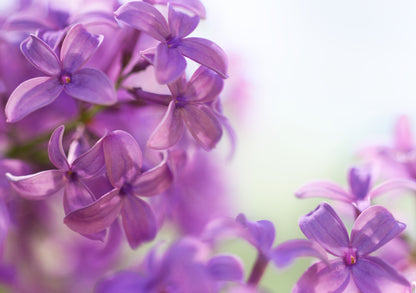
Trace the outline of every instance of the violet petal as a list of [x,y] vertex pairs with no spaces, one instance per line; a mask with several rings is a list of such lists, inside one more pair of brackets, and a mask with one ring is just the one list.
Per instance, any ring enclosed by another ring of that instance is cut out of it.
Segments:
[[16,122],[34,111],[51,103],[57,98],[64,88],[55,77],[37,77],[25,81],[18,86],[11,94],[5,107],[5,111],[7,119],[7,122]]
[[166,161],[164,161],[154,168],[147,171],[138,176],[136,180],[132,183],[133,187],[133,193],[139,196],[150,196],[157,195],[161,193],[167,189],[171,184],[173,180],[173,176],[170,170]]
[[184,13],[175,10],[169,5],[168,20],[170,29],[172,36],[178,38],[182,38],[188,35],[195,30],[199,23],[199,16],[195,15],[196,16],[190,16]]
[[62,140],[64,132],[65,127],[62,125],[55,129],[50,138],[48,146],[48,152],[49,158],[53,165],[59,169],[63,170],[64,171],[69,170],[69,165],[65,154],[63,148],[62,144]]
[[213,149],[222,137],[222,126],[213,112],[208,106],[202,105],[197,106],[191,105],[187,105],[183,108],[179,110],[182,112],[183,119],[193,137],[205,150],[209,150]]
[[337,200],[343,201],[349,203],[354,200],[351,195],[342,188],[336,184],[328,181],[317,181],[311,182],[306,184],[301,187],[295,192],[295,196],[299,198],[322,197]]
[[291,264],[296,258],[301,257],[315,257],[325,262],[328,262],[327,252],[319,245],[315,242],[304,239],[294,239],[282,243],[273,249],[271,254],[271,258],[277,267],[285,267]]
[[64,193],[64,206],[65,214],[68,214],[73,211],[78,209],[83,208],[89,205],[93,202],[95,198],[91,192],[83,183],[78,180],[72,180],[67,182],[65,186]]
[[84,178],[96,175],[98,173],[105,167],[105,162],[103,150],[103,139],[100,139],[97,143],[86,152],[81,155],[75,159],[72,165],[73,170],[77,172],[80,176]]
[[246,230],[245,236],[243,233],[243,237],[264,254],[268,254],[269,251],[272,246],[275,239],[275,228],[273,223],[266,220],[262,220],[254,222],[252,221],[248,221],[244,214],[239,214],[236,218],[236,222],[243,226]]
[[20,47],[23,54],[30,63],[45,74],[54,76],[58,75],[61,71],[60,61],[56,55],[50,47],[42,40],[38,37],[34,35],[30,35],[29,37],[22,42]]
[[211,101],[218,97],[221,92],[223,88],[224,82],[222,78],[217,74],[211,70],[201,65],[195,72],[192,76],[187,85],[186,90],[184,96],[191,102],[206,103]]
[[307,271],[303,274],[293,288],[292,293],[319,293],[323,292],[340,293],[344,292],[344,290],[348,285],[350,281],[350,273],[342,260],[332,260],[329,265],[323,262],[319,262],[309,267]]
[[129,133],[118,130],[119,131],[114,131],[105,137],[103,141],[103,146],[104,154],[108,177],[111,183],[114,187],[121,188],[124,183],[132,183],[138,174],[139,175],[142,164],[142,153],[140,148],[136,141]]
[[401,233],[405,229],[406,225],[395,220],[391,213],[381,206],[371,206],[361,213],[354,223],[351,234],[351,241],[352,247],[357,249],[357,255],[366,255],[376,250]]
[[119,194],[118,190],[114,189],[100,198],[96,201],[88,206],[74,211],[68,214],[64,219],[64,223],[71,229],[76,232],[83,234],[92,234],[100,232],[110,226],[119,215],[123,205],[123,202]]
[[353,279],[360,292],[365,293],[380,293],[385,292],[410,293],[410,282],[407,280],[393,268],[379,258],[367,256],[368,257],[359,258],[356,264],[351,267],[351,271]]
[[409,119],[407,116],[403,115],[398,119],[395,129],[395,148],[403,152],[408,152],[412,150],[414,146],[413,141],[411,129]]
[[179,141],[183,134],[184,130],[184,126],[180,111],[176,111],[176,105],[175,101],[171,101],[165,114],[162,120],[154,131],[151,135],[146,145],[150,148],[161,150],[167,149],[175,145]]
[[77,24],[70,29],[65,38],[62,44],[61,53],[61,57],[64,70],[72,73],[78,69],[87,62],[96,50],[103,40],[103,36],[94,35],[85,30],[82,24]]
[[165,19],[163,15],[154,7],[148,3],[136,1],[127,3],[121,6],[115,13],[116,18],[121,21],[141,31],[143,31],[159,41],[163,41],[169,36],[170,32],[168,24]]
[[208,261],[207,266],[208,271],[212,278],[217,281],[241,281],[244,276],[244,267],[241,260],[231,255],[220,255],[212,258]]
[[157,81],[161,84],[166,84],[170,83],[174,81],[180,77],[184,71],[186,67],[186,61],[177,48],[172,47],[168,47],[167,43],[161,43],[156,47],[155,62],[154,60],[155,72]]
[[299,221],[299,227],[308,239],[317,242],[330,253],[334,255],[343,257],[345,252],[349,246],[349,239],[347,230],[339,217],[330,205],[326,203],[321,203],[315,210],[304,216]]
[[213,70],[219,74],[222,78],[227,78],[227,58],[225,52],[217,45],[211,41],[201,38],[194,38],[186,38],[182,40],[179,44],[177,48],[183,55],[193,60],[198,63],[207,67]]
[[371,174],[364,168],[352,168],[349,170],[348,179],[351,192],[357,200],[361,200],[365,198],[367,195],[371,186]]
[[102,280],[98,282],[95,288],[94,293],[116,293],[129,292],[144,293],[146,281],[138,273],[126,271],[121,271]]
[[127,238],[129,244],[132,249],[136,248],[143,242],[149,241],[153,239],[156,235],[157,231],[157,225],[155,216],[150,206],[146,202],[135,196],[127,195],[121,212],[123,225]]
[[383,194],[393,191],[408,190],[416,191],[416,182],[413,180],[411,180],[403,178],[393,178],[395,179],[390,179],[382,183],[371,190],[368,195],[368,198],[371,199]]
[[71,96],[80,100],[94,104],[105,105],[110,105],[116,103],[117,98],[114,87],[111,81],[106,74],[101,71],[97,69],[91,68],[83,68],[72,74],[71,80],[64,88],[67,94]]
[[39,200],[44,199],[54,194],[63,188],[64,184],[63,176],[63,172],[59,170],[47,170],[34,174],[22,176],[15,176],[7,172],[6,175],[12,186],[22,197],[33,200]]

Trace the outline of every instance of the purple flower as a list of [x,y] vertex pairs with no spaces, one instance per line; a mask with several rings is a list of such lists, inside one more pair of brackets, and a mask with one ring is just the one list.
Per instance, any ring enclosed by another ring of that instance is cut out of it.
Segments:
[[[405,228],[405,224],[396,221],[393,217],[384,207],[378,206],[370,207],[360,214],[354,223],[350,238],[343,223],[331,206],[326,203],[322,203],[312,212],[304,216],[300,220],[299,225],[302,231],[309,240],[317,243],[336,258],[329,261],[325,260],[312,265],[301,277],[295,286],[292,292],[300,293],[329,292],[343,292],[347,289],[364,293],[387,292],[410,292],[410,283],[391,266],[378,257],[369,255],[401,233]],[[284,250],[280,251],[280,257],[283,251],[294,255],[303,253],[301,244],[297,245],[297,242],[306,240],[292,240],[292,249],[285,245]],[[275,258],[279,257],[279,248],[276,248],[277,252]]]
[[150,197],[161,193],[169,187],[172,181],[172,175],[165,160],[155,167],[142,173],[141,169],[142,165],[142,153],[135,139],[129,134],[123,131],[115,131],[107,135],[103,140],[103,147],[108,179],[114,188],[93,203],[85,207],[72,212],[65,217],[64,221],[67,226],[77,232],[84,234],[93,234],[105,229],[112,224],[121,213],[124,230],[129,244],[133,248],[138,247],[142,242],[152,240],[156,235],[157,229],[157,225],[154,213],[150,205],[139,197]]
[[360,212],[370,206],[372,199],[382,194],[397,190],[405,189],[416,190],[416,182],[402,178],[396,178],[388,180],[373,188],[372,187],[372,177],[370,172],[365,168],[351,168],[348,175],[349,189],[348,191],[336,184],[328,181],[318,181],[309,183],[303,186],[295,192],[295,195],[300,198],[319,197],[323,197],[348,203],[354,205]]
[[22,52],[31,64],[47,75],[30,79],[20,84],[11,94],[5,108],[6,117],[8,122],[16,122],[32,112],[53,102],[63,91],[67,94],[73,97],[86,102],[106,105],[113,104],[116,100],[116,95],[112,83],[106,75],[99,70],[92,68],[81,68],[88,60],[95,51],[101,42],[103,38],[91,34],[84,29],[82,25],[75,25],[68,33],[63,42],[60,54],[60,60],[53,50],[43,41],[39,37],[32,35],[21,43],[21,48]]
[[243,267],[241,261],[237,258],[231,255],[218,255],[207,260],[206,249],[202,243],[192,238],[183,238],[182,240],[174,244],[164,253],[162,257],[157,258],[155,254],[156,250],[151,250],[143,266],[143,270],[140,274],[132,271],[122,271],[98,283],[96,287],[95,293],[138,292],[136,293],[159,292],[198,292],[203,293],[216,292],[220,292],[220,283],[226,281],[241,281],[243,277]]
[[189,38],[184,38],[188,35],[196,28],[199,22],[199,16],[192,16],[176,11],[169,5],[168,23],[160,12],[150,4],[143,2],[129,2],[120,7],[115,13],[117,19],[135,28],[148,34],[160,42],[157,47],[146,50],[143,54],[154,63],[157,82],[164,84],[171,83],[182,75],[186,67],[186,63],[185,56],[215,71],[224,78],[227,76],[227,63],[225,54],[219,46],[212,42],[206,39],[193,37]]
[[223,81],[217,74],[206,68],[201,66],[193,75],[187,84],[184,76],[169,84],[169,88],[172,94],[172,98],[169,104],[166,114],[149,139],[148,146],[155,149],[166,149],[173,146],[179,141],[183,134],[185,125],[186,125],[193,137],[205,150],[209,150],[215,147],[222,135],[222,127],[214,111],[206,104],[217,98],[223,87]]
[[64,130],[64,126],[59,126],[52,134],[49,143],[48,150],[49,158],[52,163],[58,170],[47,170],[34,174],[22,176],[15,176],[9,173],[6,174],[13,188],[23,197],[32,200],[41,200],[55,194],[64,188],[64,208],[66,213],[87,205],[94,201],[95,197],[84,183],[86,179],[92,177],[104,169],[104,158],[102,148],[102,140],[99,140],[90,150],[76,157],[72,151],[67,158],[63,150],[62,141]]
[[178,6],[179,7],[184,8],[198,15],[200,16],[198,17],[205,18],[206,16],[206,12],[205,8],[202,3],[198,0],[145,0],[143,1],[153,5],[157,4]]

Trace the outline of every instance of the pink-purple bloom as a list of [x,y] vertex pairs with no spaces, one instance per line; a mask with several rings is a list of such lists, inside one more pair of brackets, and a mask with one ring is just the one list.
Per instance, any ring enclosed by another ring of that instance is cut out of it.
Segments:
[[21,47],[22,52],[29,62],[47,76],[36,77],[25,81],[18,86],[11,94],[5,108],[6,117],[8,122],[16,122],[32,112],[53,102],[63,91],[67,94],[82,101],[96,104],[109,105],[116,102],[116,96],[112,82],[104,73],[97,69],[93,68],[82,68],[98,47],[102,41],[102,37],[91,34],[80,24],[71,28],[63,41],[59,58],[50,46],[36,35],[32,35],[22,42]]
[[141,53],[154,63],[156,78],[159,83],[166,84],[173,82],[182,75],[186,67],[186,61],[184,56],[189,58],[215,71],[224,78],[227,76],[227,62],[225,54],[221,48],[213,42],[203,38],[191,37],[187,37],[197,26],[199,22],[199,16],[190,16],[184,13],[177,11],[169,5],[168,22],[165,18],[155,7],[145,2],[134,1],[126,3],[115,12],[116,18],[134,28],[146,33],[160,42],[155,48],[149,49]]

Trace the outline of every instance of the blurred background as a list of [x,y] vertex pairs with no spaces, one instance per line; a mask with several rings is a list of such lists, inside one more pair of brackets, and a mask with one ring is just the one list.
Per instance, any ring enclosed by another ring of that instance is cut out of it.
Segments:
[[[223,95],[225,112],[236,131],[237,143],[235,155],[228,164],[229,177],[235,215],[242,211],[251,220],[270,219],[276,226],[277,233],[275,245],[286,240],[303,236],[298,227],[298,218],[315,208],[320,200],[299,200],[294,198],[293,192],[306,182],[317,179],[328,179],[346,186],[346,174],[348,167],[358,161],[357,151],[366,145],[379,144],[391,144],[394,124],[399,115],[407,113],[416,125],[416,81],[416,2],[408,0],[397,1],[365,0],[338,1],[326,0],[261,0],[257,1],[237,0],[202,0],[207,10],[207,17],[192,35],[210,39],[220,45],[228,53],[230,61],[229,78]],[[302,273],[310,264],[310,260],[301,260],[286,271],[279,271],[270,265],[261,286],[272,292],[288,292]],[[242,245],[233,248],[243,256],[248,271],[255,255],[251,247]],[[0,9],[4,9],[13,1],[1,0]]]
[[[230,56],[230,77],[226,86],[232,93],[226,103],[226,110],[237,133],[237,147],[235,156],[231,162],[230,175],[235,181],[235,190],[239,212],[243,212],[253,220],[269,219],[275,223],[277,232],[275,245],[290,238],[304,237],[298,226],[299,217],[315,208],[320,200],[300,200],[294,198],[293,192],[306,182],[317,179],[329,179],[346,186],[346,174],[348,167],[357,162],[357,151],[367,145],[392,143],[394,123],[399,115],[406,114],[416,123],[416,5],[415,1],[381,1],[363,0],[342,1],[320,0],[313,1],[293,0],[261,0],[257,2],[241,0],[206,0],[207,18],[201,25],[195,35],[203,35],[221,45]],[[262,284],[272,292],[288,292],[304,270],[310,265],[310,260],[300,260],[287,271],[283,272],[269,266]],[[244,260],[249,265],[251,258]]]

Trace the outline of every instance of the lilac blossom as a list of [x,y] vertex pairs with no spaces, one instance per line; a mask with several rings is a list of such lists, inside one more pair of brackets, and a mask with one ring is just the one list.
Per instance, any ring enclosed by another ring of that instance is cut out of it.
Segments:
[[209,150],[215,147],[222,135],[222,127],[215,113],[207,103],[216,99],[220,93],[223,87],[223,80],[215,73],[204,67],[199,67],[187,84],[185,76],[168,85],[172,95],[166,114],[149,139],[148,146],[155,149],[166,149],[172,147],[179,141],[183,134],[185,125],[186,125],[193,137],[205,150]]
[[104,169],[104,158],[102,148],[102,140],[99,140],[91,149],[78,156],[71,151],[67,159],[63,149],[62,142],[64,130],[64,126],[59,126],[52,134],[49,143],[48,150],[49,158],[52,163],[57,169],[42,171],[34,174],[21,176],[15,176],[9,173],[6,174],[13,188],[23,197],[32,200],[40,200],[45,199],[63,189],[65,190],[64,195],[64,208],[66,213],[85,206],[94,201],[95,197],[85,184],[85,180],[95,175]]
[[296,191],[295,194],[298,198],[321,197],[327,198],[344,202],[351,204],[360,212],[362,211],[371,205],[371,200],[378,196],[389,192],[406,189],[416,190],[416,182],[403,178],[396,178],[388,180],[372,188],[373,177],[367,168],[360,168],[354,167],[349,170],[348,176],[349,190],[346,190],[338,185],[329,181],[317,181],[309,183],[303,186]]
[[186,38],[197,26],[199,22],[199,16],[192,16],[176,11],[169,5],[168,23],[160,12],[150,4],[143,2],[128,2],[119,8],[115,13],[117,19],[135,28],[148,34],[160,42],[157,46],[141,53],[154,63],[156,76],[157,81],[162,84],[167,84],[172,82],[181,76],[186,67],[186,63],[185,56],[215,71],[224,78],[227,76],[227,63],[225,54],[219,46],[209,40],[201,38],[191,37]]
[[234,256],[222,254],[209,258],[202,242],[192,238],[185,238],[170,246],[165,252],[162,257],[156,257],[154,249],[150,251],[140,273],[132,271],[121,271],[99,282],[96,287],[95,293],[138,292],[136,293],[159,292],[198,292],[203,293],[216,292],[220,292],[222,287],[221,284],[228,281],[241,281],[243,277],[243,267],[241,261]]
[[169,187],[173,178],[165,159],[155,167],[144,172],[141,171],[142,163],[142,153],[140,148],[135,139],[129,133],[122,131],[114,131],[103,138],[103,147],[106,167],[109,180],[113,187],[113,189],[88,206],[79,209],[68,214],[64,220],[65,224],[74,231],[84,234],[93,234],[105,229],[115,221],[121,213],[124,230],[129,244],[132,248],[138,247],[142,242],[151,240],[156,236],[157,226],[155,215],[150,205],[140,197],[150,197],[161,193]]
[[[311,266],[301,277],[293,289],[293,293],[334,292],[360,292],[364,293],[385,292],[410,292],[410,283],[396,270],[380,258],[370,255],[400,234],[405,228],[405,224],[395,220],[385,207],[377,206],[370,207],[360,214],[354,223],[350,238],[343,223],[331,206],[326,203],[321,203],[315,210],[301,218],[299,224],[302,231],[311,242],[316,242],[330,254],[337,258],[329,260],[321,256],[322,261]],[[275,251],[276,263],[285,264],[289,263],[288,259],[304,255],[305,240],[293,240],[277,247]]]
[[71,96],[88,103],[108,105],[113,104],[116,100],[115,92],[112,83],[106,75],[99,70],[92,68],[81,68],[88,60],[97,48],[101,42],[103,38],[91,34],[84,29],[82,25],[76,25],[70,29],[63,42],[61,50],[60,59],[50,47],[43,41],[38,36],[32,35],[21,43],[21,48],[22,52],[31,64],[48,76],[37,77],[27,80],[18,86],[11,94],[5,108],[6,117],[8,122],[16,122],[32,112],[53,102],[63,91]]

